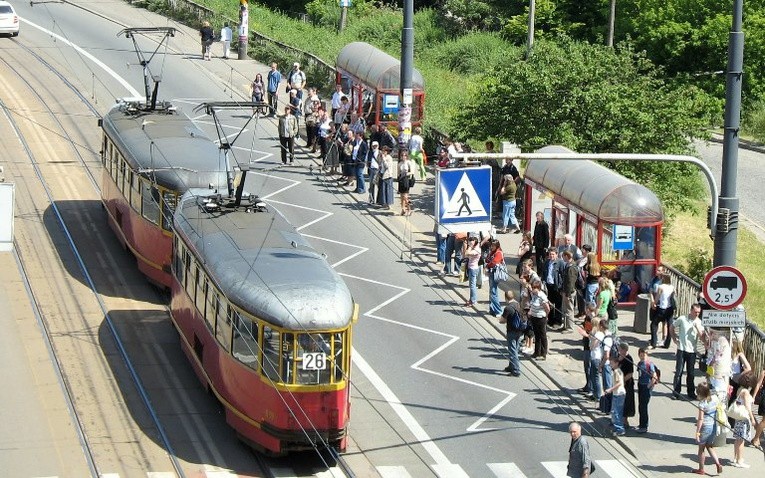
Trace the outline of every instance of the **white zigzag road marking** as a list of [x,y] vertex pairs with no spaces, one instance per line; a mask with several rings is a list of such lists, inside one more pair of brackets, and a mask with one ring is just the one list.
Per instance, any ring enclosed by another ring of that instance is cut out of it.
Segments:
[[331,264],[331,267],[335,268],[341,264],[356,257],[357,256],[369,250],[368,248],[330,239],[325,238],[313,235],[303,234],[304,237],[309,237],[318,240],[332,243],[359,249],[356,253],[352,254],[337,262]]

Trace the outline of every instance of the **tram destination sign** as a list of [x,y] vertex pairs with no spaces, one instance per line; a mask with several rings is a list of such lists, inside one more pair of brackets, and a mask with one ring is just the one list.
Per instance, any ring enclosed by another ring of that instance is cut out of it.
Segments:
[[705,327],[732,328],[744,328],[746,325],[746,315],[744,310],[704,310],[702,313],[702,325]]

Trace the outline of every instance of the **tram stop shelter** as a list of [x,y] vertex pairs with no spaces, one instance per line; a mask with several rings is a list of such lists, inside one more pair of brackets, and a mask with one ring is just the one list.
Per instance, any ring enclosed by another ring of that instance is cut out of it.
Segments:
[[[563,245],[565,233],[571,234],[579,247],[590,244],[601,266],[612,273],[621,283],[618,292],[620,303],[634,303],[639,292],[647,291],[661,258],[661,234],[664,217],[662,204],[652,191],[597,163],[587,160],[562,160],[534,159],[528,161],[525,171],[524,221],[533,230],[536,212],[542,212],[549,227],[552,246]],[[536,153],[573,153],[568,148],[549,145]]]
[[[398,116],[400,85],[400,60],[365,42],[354,42],[345,46],[338,55],[336,62],[337,77],[336,82],[343,85],[343,91],[350,91],[351,109],[356,115],[364,118],[367,124],[378,124],[395,131],[398,129]],[[423,77],[419,71],[413,68],[412,83],[412,108],[411,121],[412,127],[421,126],[424,116],[424,105],[425,97]]]

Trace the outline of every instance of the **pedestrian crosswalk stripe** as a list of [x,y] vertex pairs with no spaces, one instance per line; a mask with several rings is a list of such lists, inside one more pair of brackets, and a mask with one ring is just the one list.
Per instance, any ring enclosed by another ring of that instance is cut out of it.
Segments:
[[459,465],[455,464],[448,463],[446,464],[437,464],[431,465],[438,477],[443,478],[469,478],[469,476]]
[[556,461],[554,462],[543,462],[541,463],[554,478],[567,478],[567,461]]
[[[237,478],[238,475],[226,470],[206,470],[205,473],[206,478]],[[166,477],[161,477],[162,478],[175,478],[175,473],[170,476]]]
[[497,478],[526,478],[526,476],[515,463],[487,463],[487,465],[491,470]]
[[117,473],[102,473],[104,474],[100,474],[100,478],[119,478],[119,474]]
[[411,478],[411,475],[409,474],[404,466],[377,466],[376,468],[378,472],[382,478]]
[[[147,478],[177,478],[177,474],[173,472],[147,472]],[[229,478],[225,477],[216,475],[210,475],[210,471],[205,474],[210,478]]]
[[271,468],[271,473],[274,478],[298,478],[294,471],[290,468]]
[[637,476],[631,472],[630,469],[618,460],[595,460],[596,466],[606,474],[613,477],[626,478],[634,478]]

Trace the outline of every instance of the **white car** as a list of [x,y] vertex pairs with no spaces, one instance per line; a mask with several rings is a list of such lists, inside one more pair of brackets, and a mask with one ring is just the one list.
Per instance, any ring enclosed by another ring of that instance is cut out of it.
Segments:
[[6,1],[0,1],[0,34],[9,34],[16,37],[19,33],[20,19],[11,4]]

